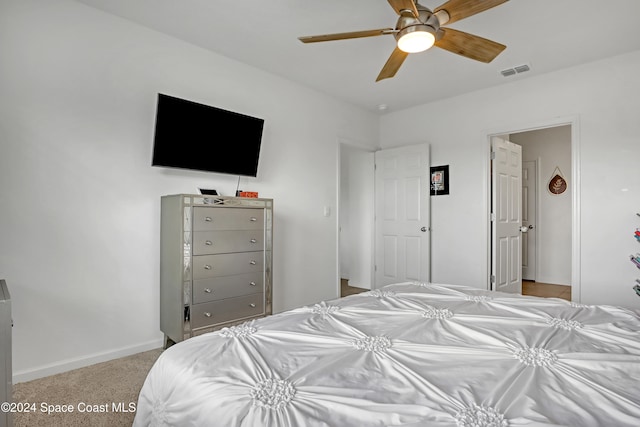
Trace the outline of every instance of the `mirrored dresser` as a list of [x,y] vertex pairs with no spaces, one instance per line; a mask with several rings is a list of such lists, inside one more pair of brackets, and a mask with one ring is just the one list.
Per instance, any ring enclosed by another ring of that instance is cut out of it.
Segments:
[[200,334],[272,314],[272,249],[273,199],[178,194],[161,197],[160,274],[160,327],[165,336],[165,348],[175,343]]

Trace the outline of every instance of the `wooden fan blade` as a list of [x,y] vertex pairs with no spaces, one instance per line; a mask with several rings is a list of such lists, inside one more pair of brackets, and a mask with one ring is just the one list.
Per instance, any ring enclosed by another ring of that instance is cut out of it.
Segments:
[[435,9],[434,13],[444,9],[449,15],[449,20],[445,24],[449,24],[479,13],[504,3],[509,0],[450,0]]
[[357,38],[376,36],[388,34],[392,34],[395,30],[391,28],[383,28],[385,29],[380,29],[359,31],[342,33],[328,34],[324,35],[306,36],[297,38],[304,43],[309,43],[329,41],[348,39]]
[[376,82],[384,79],[394,77],[396,73],[406,58],[409,54],[403,51],[396,47],[382,69],[376,80]]
[[417,18],[419,17],[419,13],[417,9],[416,4],[414,0],[387,0],[391,6],[396,12],[400,16],[402,10],[407,10],[411,11],[414,17]]
[[489,63],[503,51],[506,47],[505,45],[471,34],[449,28],[441,28],[443,35],[441,39],[435,42],[435,46],[460,55],[479,61]]

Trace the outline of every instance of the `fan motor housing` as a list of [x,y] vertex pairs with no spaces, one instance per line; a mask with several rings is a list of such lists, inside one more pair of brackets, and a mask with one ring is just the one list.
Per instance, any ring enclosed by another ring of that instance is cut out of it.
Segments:
[[440,24],[437,16],[428,9],[421,5],[417,5],[418,7],[419,17],[417,18],[408,10],[402,12],[396,24],[394,37],[398,40],[401,34],[405,34],[409,32],[418,31],[428,31],[435,35],[439,33]]

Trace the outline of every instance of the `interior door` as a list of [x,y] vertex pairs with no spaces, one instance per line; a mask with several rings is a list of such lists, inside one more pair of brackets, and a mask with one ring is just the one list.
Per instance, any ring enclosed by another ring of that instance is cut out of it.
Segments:
[[376,213],[375,224],[375,284],[376,288],[389,284],[406,281],[415,281],[428,282],[430,278],[430,218],[429,201],[430,195],[429,166],[429,144],[421,144],[377,151],[375,155],[375,209]]
[[536,207],[537,195],[537,161],[524,161],[522,172],[522,226],[527,228],[522,235],[522,279],[536,281],[536,239],[537,235],[536,228],[536,215],[537,211]]
[[504,139],[497,137],[492,137],[492,211],[491,215],[492,225],[492,271],[491,275],[492,289],[496,291],[518,293],[522,293],[522,195],[522,150],[520,146]]

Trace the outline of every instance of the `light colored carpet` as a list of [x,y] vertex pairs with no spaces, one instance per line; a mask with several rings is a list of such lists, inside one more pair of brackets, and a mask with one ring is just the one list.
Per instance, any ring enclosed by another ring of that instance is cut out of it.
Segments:
[[[29,427],[40,426],[55,427],[59,426],[72,427],[80,426],[105,427],[131,426],[135,415],[135,408],[140,390],[150,368],[163,350],[157,349],[126,357],[27,382],[15,384],[13,395],[14,402],[28,403],[35,406],[35,412],[14,413],[14,427]],[[64,405],[73,408],[73,412],[62,412],[61,408],[54,405]],[[53,409],[53,413],[47,414],[49,408]],[[99,412],[87,412],[93,408]]]

